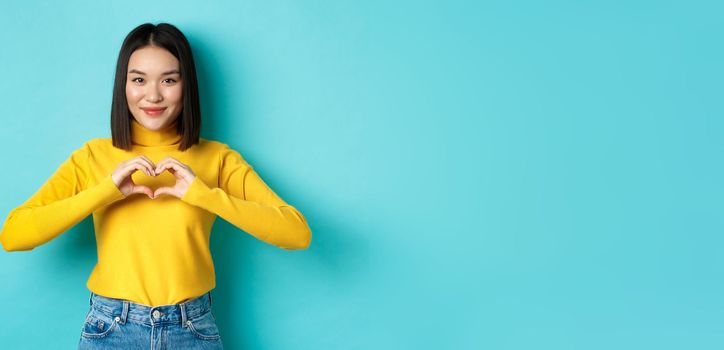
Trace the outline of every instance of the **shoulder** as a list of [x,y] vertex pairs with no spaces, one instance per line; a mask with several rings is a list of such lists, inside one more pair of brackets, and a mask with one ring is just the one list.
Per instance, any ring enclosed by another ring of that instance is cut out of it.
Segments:
[[239,164],[251,167],[251,165],[247,162],[242,154],[227,143],[215,140],[205,139],[201,139],[206,143],[208,148],[213,149],[213,152],[217,155],[222,166],[227,165],[233,165],[231,164],[239,165]]
[[91,154],[96,153],[104,153],[113,147],[111,138],[92,138],[84,143],[81,148],[84,148],[87,152]]
[[200,136],[198,146],[204,147],[219,151],[220,150],[225,146],[225,144],[221,142],[214,140],[201,137]]
[[93,138],[91,139],[86,141],[83,145],[85,147],[92,148],[96,148],[105,146],[106,144],[110,144],[112,143],[110,138]]
[[227,147],[227,145],[223,143],[218,141],[200,137],[198,143],[193,146],[188,150],[200,157],[213,157],[218,159],[221,158]]
[[239,152],[237,151],[228,144],[220,141],[208,139],[200,138],[199,146],[203,144],[206,148],[208,148],[219,154],[222,158],[230,153],[235,153],[240,156]]
[[209,139],[201,137],[199,143],[199,145],[204,145],[213,149],[217,151],[223,151],[228,148],[231,148],[225,143],[217,140]]
[[87,140],[81,143],[76,144],[75,148],[73,149],[72,154],[75,156],[86,156],[86,155],[91,153],[93,149],[97,147],[96,145],[96,141],[94,141],[98,139],[93,139]]
[[78,142],[71,146],[70,154],[67,158],[66,161],[79,166],[85,163],[89,158],[93,151],[94,145],[94,139],[93,139],[82,142]]

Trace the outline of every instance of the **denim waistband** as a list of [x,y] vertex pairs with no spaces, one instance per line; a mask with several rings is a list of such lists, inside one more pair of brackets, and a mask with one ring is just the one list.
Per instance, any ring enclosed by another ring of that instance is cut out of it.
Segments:
[[152,306],[136,303],[128,300],[112,298],[99,295],[91,291],[91,295],[89,301],[91,307],[106,314],[111,318],[120,317],[119,322],[122,324],[129,320],[150,325],[169,324],[174,324],[179,323],[183,325],[189,319],[195,318],[211,311],[211,291],[183,303],[157,306]]

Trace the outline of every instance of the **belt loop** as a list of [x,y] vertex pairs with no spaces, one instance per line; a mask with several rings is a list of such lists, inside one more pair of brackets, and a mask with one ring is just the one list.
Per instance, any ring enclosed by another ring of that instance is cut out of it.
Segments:
[[181,313],[182,318],[181,323],[182,321],[182,328],[185,327],[186,327],[187,321],[186,307],[186,303],[180,303],[179,305]]
[[92,305],[92,299],[94,294],[91,290],[89,300],[89,305]]
[[125,300],[123,302],[123,310],[121,316],[121,324],[123,324],[126,322],[129,310],[129,301]]

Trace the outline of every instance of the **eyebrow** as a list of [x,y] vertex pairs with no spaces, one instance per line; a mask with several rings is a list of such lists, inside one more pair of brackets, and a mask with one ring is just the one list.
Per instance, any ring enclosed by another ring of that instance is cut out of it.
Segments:
[[[162,75],[167,75],[177,73],[175,74],[180,74],[179,70],[174,70],[176,69],[168,71],[162,73]],[[147,75],[145,73],[135,69],[132,69],[127,73],[132,74],[130,73],[135,73],[143,75]]]

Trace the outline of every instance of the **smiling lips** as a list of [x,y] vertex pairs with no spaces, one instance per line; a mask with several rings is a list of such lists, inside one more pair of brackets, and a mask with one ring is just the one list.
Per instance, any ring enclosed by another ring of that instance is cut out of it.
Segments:
[[161,114],[165,111],[166,108],[164,107],[155,107],[151,108],[142,108],[144,112],[148,115],[153,116],[157,116]]

